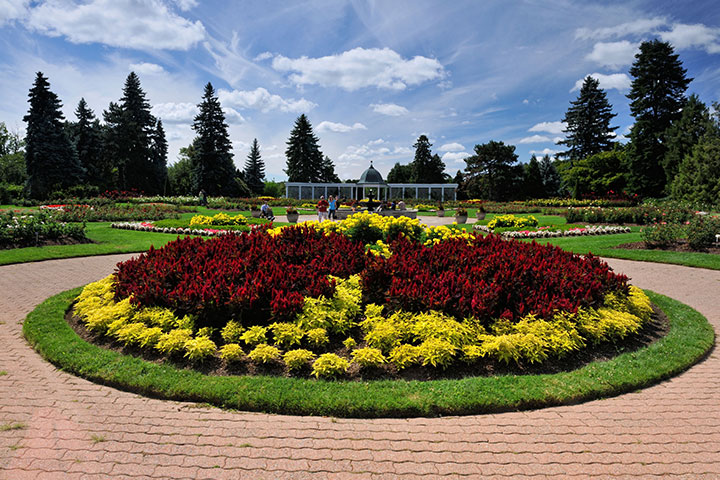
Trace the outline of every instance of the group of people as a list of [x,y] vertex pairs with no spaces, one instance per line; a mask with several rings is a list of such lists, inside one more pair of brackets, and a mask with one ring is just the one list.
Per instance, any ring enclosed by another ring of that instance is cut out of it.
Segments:
[[326,201],[324,194],[322,195],[316,207],[318,214],[318,220],[321,222],[325,220],[336,220],[337,218],[336,214],[337,210],[341,204],[341,201],[339,197],[335,197],[331,194]]

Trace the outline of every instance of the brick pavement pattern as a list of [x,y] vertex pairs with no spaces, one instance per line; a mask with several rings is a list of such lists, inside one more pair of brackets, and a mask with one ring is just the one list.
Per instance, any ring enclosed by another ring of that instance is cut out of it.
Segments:
[[[195,404],[151,399],[91,383],[53,368],[28,346],[20,331],[23,318],[40,302],[55,293],[102,278],[128,254],[0,266],[0,480],[161,478],[174,479],[292,479],[315,478],[343,479],[480,478],[657,478],[720,479],[720,356],[716,349],[709,358],[678,377],[642,391],[583,404],[530,411],[460,417],[368,420],[300,417],[224,411]],[[632,277],[635,284],[672,296],[700,310],[717,330],[720,323],[720,272],[668,265],[610,260],[612,267]]]

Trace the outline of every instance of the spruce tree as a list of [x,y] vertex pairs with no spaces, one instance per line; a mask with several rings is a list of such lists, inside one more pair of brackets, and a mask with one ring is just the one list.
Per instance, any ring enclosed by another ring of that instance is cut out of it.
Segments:
[[291,132],[287,145],[286,153],[287,165],[285,172],[288,176],[288,181],[293,182],[321,182],[324,157],[318,146],[318,139],[314,134],[310,123],[305,114],[301,114],[296,120],[293,130]]
[[167,162],[168,146],[162,121],[158,119],[151,138],[151,155],[155,186],[158,193],[165,194],[167,189]]
[[102,128],[94,113],[88,106],[84,98],[81,98],[75,111],[77,121],[71,125],[72,137],[79,160],[86,173],[85,178],[85,183],[97,187],[103,191],[112,185],[108,183],[112,176],[111,168],[105,161],[102,149]]
[[667,152],[666,131],[682,115],[681,110],[686,100],[684,95],[688,85],[693,79],[685,77],[687,73],[671,45],[656,39],[650,42],[643,42],[630,71],[634,78],[628,97],[631,101],[630,110],[636,121],[631,130],[629,147],[627,153],[629,168],[629,188],[632,192],[647,196],[659,196],[663,193],[667,177],[662,167]]
[[533,199],[544,198],[545,194],[540,165],[536,157],[533,155],[529,161],[524,167],[524,195],[526,198]]
[[591,76],[586,76],[577,99],[571,102],[571,106],[562,121],[568,125],[565,131],[566,139],[557,143],[568,146],[568,151],[558,153],[558,156],[568,158],[572,162],[600,152],[610,150],[613,144],[614,132],[618,127],[611,127],[610,123],[615,114],[612,113],[612,107],[608,101],[605,91],[599,88],[599,81]]
[[264,190],[265,166],[260,154],[260,150],[256,137],[253,141],[251,148],[245,163],[244,176],[245,181],[252,194],[257,196],[262,194]]
[[554,163],[548,154],[545,154],[540,162],[540,170],[544,192],[547,197],[556,197],[561,195],[561,178]]
[[136,189],[148,194],[155,194],[160,192],[159,188],[164,179],[158,178],[159,172],[153,160],[152,140],[156,127],[156,120],[150,112],[150,105],[140,85],[140,80],[135,73],[131,72],[126,79],[121,100],[119,104],[119,118],[114,120],[117,124],[114,134],[117,148],[117,162],[122,189]]
[[413,146],[415,149],[415,154],[413,162],[411,162],[412,172],[411,183],[444,183],[444,172],[445,166],[438,155],[433,155],[431,151],[431,144],[426,135],[421,135]]
[[107,166],[110,173],[106,180],[106,189],[124,189],[126,184],[125,175],[124,161],[121,156],[121,130],[123,113],[121,108],[116,102],[110,102],[107,110],[103,111],[103,115],[104,125],[101,132],[102,152],[102,163]]
[[335,166],[331,159],[325,155],[320,169],[320,182],[327,183],[340,183],[340,179],[335,172]]
[[81,183],[84,172],[64,125],[64,119],[61,109],[62,105],[56,94],[51,91],[48,79],[39,71],[29,94],[30,107],[28,113],[23,119],[27,123],[26,134],[26,151],[25,156],[28,179],[27,187],[30,197],[44,199],[53,191],[63,190]]
[[716,205],[720,196],[720,137],[713,135],[706,135],[694,147],[689,155],[685,156],[678,168],[678,172],[671,185],[671,190],[673,198],[700,204]]
[[195,148],[194,167],[197,191],[204,190],[207,195],[235,196],[239,191],[238,183],[236,182],[237,172],[233,162],[232,145],[230,141],[224,114],[212,84],[209,81],[205,88],[202,102],[198,104],[199,112],[194,119],[193,128],[197,134],[194,144]]
[[694,94],[689,97],[682,110],[681,117],[665,132],[667,151],[662,164],[666,177],[666,193],[670,193],[670,185],[677,174],[679,166],[685,157],[692,152],[695,145],[707,134],[718,134],[717,130],[711,117],[708,107]]

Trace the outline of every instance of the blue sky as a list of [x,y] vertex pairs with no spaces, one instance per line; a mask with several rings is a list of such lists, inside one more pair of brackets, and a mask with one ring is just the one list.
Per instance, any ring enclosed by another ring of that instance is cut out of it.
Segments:
[[206,82],[213,82],[226,112],[237,165],[242,169],[252,138],[258,138],[269,179],[285,180],[285,144],[297,115],[307,113],[323,150],[334,162],[340,178],[357,178],[371,160],[385,176],[395,162],[408,163],[415,152],[412,147],[420,133],[428,136],[453,176],[476,145],[493,139],[515,145],[521,161],[560,149],[554,142],[563,137],[560,121],[577,92],[577,85],[588,74],[598,77],[613,106],[618,135],[626,135],[631,122],[626,95],[631,81],[628,71],[640,41],[660,38],[672,43],[693,80],[687,93],[697,93],[705,103],[720,99],[720,11],[715,0],[591,2],[562,0],[412,1],[304,1],[100,0],[0,0],[0,121],[22,132],[28,92],[36,72],[42,70],[63,102],[66,117],[74,119],[73,111],[82,96],[99,117],[110,101],[118,101],[126,75],[133,69],[138,75],[157,116],[163,119],[170,145],[169,162],[175,163],[179,148],[190,143],[194,135],[190,126]]

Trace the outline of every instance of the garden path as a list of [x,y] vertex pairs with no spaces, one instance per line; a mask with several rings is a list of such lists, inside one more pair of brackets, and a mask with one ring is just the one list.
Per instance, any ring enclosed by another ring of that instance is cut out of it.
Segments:
[[[111,272],[115,264],[130,255],[115,255],[0,266],[0,480],[40,479],[199,478],[299,479],[304,478],[526,478],[656,478],[720,479],[720,355],[717,349],[704,361],[677,377],[642,391],[582,404],[530,411],[461,417],[369,420],[302,417],[224,411],[195,404],[151,399],[94,384],[55,369],[30,348],[20,332],[23,319],[40,301],[59,292],[100,278]],[[633,283],[673,297],[700,310],[710,320],[717,332],[720,328],[720,271],[609,259],[612,267],[633,277]]]

